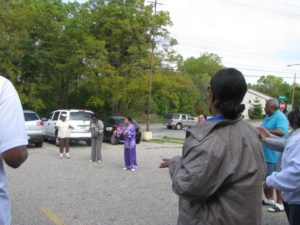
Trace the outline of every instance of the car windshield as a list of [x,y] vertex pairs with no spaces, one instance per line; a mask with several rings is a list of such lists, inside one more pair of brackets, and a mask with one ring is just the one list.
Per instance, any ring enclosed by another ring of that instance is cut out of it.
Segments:
[[180,117],[180,115],[178,114],[173,114],[172,117],[172,119],[179,119]]
[[32,113],[24,113],[25,122],[26,121],[33,121],[40,120],[40,118],[36,115],[38,114]]
[[82,120],[84,121],[91,120],[91,116],[94,115],[90,112],[84,112],[78,111],[80,112],[70,112],[70,118],[68,119],[73,120]]
[[124,122],[124,118],[114,118],[116,126],[117,125],[125,126],[123,125],[125,125]]
[[133,120],[132,123],[137,129],[139,126],[135,120]]
[[165,118],[168,119],[172,119],[173,114],[168,114],[168,116],[167,114]]
[[[115,124],[118,125],[123,126],[121,127],[125,126],[124,121],[125,118],[119,117],[121,118],[114,118]],[[138,127],[138,125],[136,121],[134,120],[133,119],[132,124],[136,127]]]
[[169,114],[164,118],[169,119],[179,119],[180,115],[178,114]]

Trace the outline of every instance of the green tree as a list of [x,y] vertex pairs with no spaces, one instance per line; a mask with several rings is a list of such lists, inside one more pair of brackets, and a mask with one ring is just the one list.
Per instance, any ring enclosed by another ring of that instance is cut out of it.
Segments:
[[249,115],[250,119],[262,119],[263,115],[262,106],[260,100],[257,98],[256,98],[253,103],[251,109],[249,111]]
[[[300,109],[300,85],[296,85],[295,90],[294,100],[295,102],[295,107],[296,109]],[[289,100],[291,101],[292,97],[292,90],[291,92],[289,96]],[[291,89],[292,89],[292,85],[291,84]]]
[[6,60],[0,62],[0,70],[2,74],[10,78],[15,84],[20,94],[24,108],[29,108],[34,109],[40,112],[52,110],[56,108],[69,107],[69,100],[73,89],[75,89],[84,76],[92,72],[101,73],[106,67],[104,66],[98,67],[99,62],[105,61],[105,54],[104,43],[95,39],[88,31],[89,30],[86,21],[86,11],[81,11],[81,5],[77,3],[70,3],[66,4],[59,0],[47,0],[43,1],[33,0],[25,0],[23,1],[11,1],[0,8],[0,15],[5,19],[0,21],[1,32],[6,38],[2,39],[0,46],[4,48],[8,46],[7,51],[0,51],[3,56],[1,58]]
[[[94,37],[98,39],[104,40],[107,53],[108,60],[114,71],[115,76],[122,77],[123,86],[113,92],[122,92],[131,83],[131,79],[136,79],[149,73],[151,49],[151,40],[153,17],[153,9],[151,5],[145,5],[145,1],[141,0],[112,0],[110,1],[99,0],[95,1],[90,1],[85,5],[91,13],[91,32]],[[167,28],[171,23],[168,12],[160,11],[156,17],[157,28],[155,32],[155,44],[157,49],[170,50],[169,54],[162,54],[163,51],[158,51],[155,55],[155,66],[159,68],[163,67],[163,62],[171,59],[171,47],[177,42],[170,37]],[[113,103],[112,110],[112,114],[118,114],[124,111],[127,107],[130,99],[123,98],[119,98],[119,101]],[[141,98],[145,100],[145,95]]]
[[256,82],[258,83],[254,85],[250,85],[249,87],[272,97],[277,98],[280,96],[288,96],[290,100],[291,88],[291,86],[283,80],[283,78],[277,76],[271,75],[267,75],[269,76],[263,76]]
[[181,73],[186,74],[191,78],[195,86],[197,87],[199,95],[198,103],[196,104],[195,109],[198,114],[202,113],[209,114],[208,98],[207,91],[208,86],[211,79],[214,74],[219,70],[223,68],[221,61],[221,59],[217,54],[206,53],[197,58],[193,57],[187,59],[183,61],[178,64],[178,69]]
[[[137,115],[143,113],[147,109],[149,76],[152,40],[151,36],[155,31],[155,43],[153,89],[151,103],[152,113],[163,115],[169,112],[186,112],[194,114],[196,108],[204,112],[208,111],[206,95],[206,88],[212,74],[221,67],[221,61],[218,56],[206,53],[198,58],[191,58],[184,61],[172,48],[178,42],[169,35],[168,26],[172,25],[168,11],[159,11],[156,17],[157,29],[153,32],[153,7],[142,0],[91,0],[83,4],[69,2],[65,3],[61,0],[11,0],[0,4],[0,73],[10,79],[15,85],[20,95],[24,108],[33,109],[43,114],[58,108],[80,108],[85,107],[101,113],[101,115],[124,114],[128,113]],[[173,68],[177,62],[178,72]]]

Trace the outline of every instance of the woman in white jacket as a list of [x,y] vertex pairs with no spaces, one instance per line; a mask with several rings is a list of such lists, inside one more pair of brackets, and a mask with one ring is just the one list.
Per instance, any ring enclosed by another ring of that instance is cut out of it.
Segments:
[[263,141],[279,151],[283,151],[281,166],[281,172],[274,172],[266,178],[265,185],[268,187],[272,187],[282,191],[282,197],[284,201],[284,206],[287,217],[290,225],[300,225],[300,114],[299,110],[295,110],[288,113],[288,118],[290,125],[293,130],[285,140],[272,135],[266,130],[262,128],[259,129],[261,136],[262,141]]

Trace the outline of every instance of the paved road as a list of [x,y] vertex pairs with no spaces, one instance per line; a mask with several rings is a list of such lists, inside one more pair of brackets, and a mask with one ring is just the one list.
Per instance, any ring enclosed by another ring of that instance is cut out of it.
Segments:
[[[168,171],[164,169],[158,169],[158,165],[162,157],[170,157],[181,152],[181,144],[171,144],[141,143],[138,147],[138,158],[139,168],[136,172],[122,171],[123,159],[122,145],[113,146],[108,144],[104,144],[103,156],[104,160],[101,164],[89,163],[90,148],[83,145],[72,146],[71,150],[72,154],[72,159],[58,159],[57,147],[52,144],[45,143],[43,148],[29,148],[30,156],[27,162],[18,170],[6,168],[9,181],[9,190],[12,200],[14,225],[99,225],[176,225],[178,202],[176,195],[172,193]],[[284,213],[274,214],[266,213],[266,208],[263,209],[264,216],[263,225],[287,225]]]
[[[159,139],[165,137],[179,138],[184,139],[185,137],[185,131],[183,130],[173,130],[175,129],[170,130],[166,128],[166,126],[161,125],[163,124],[152,124],[150,125],[150,129],[152,132],[153,138],[157,138]],[[254,127],[260,126],[261,122],[250,122]],[[143,123],[143,125],[141,125],[141,130],[142,132],[146,131],[146,127]]]
[[[185,131],[183,130],[176,130],[172,129],[170,130],[166,128],[167,127],[162,125],[162,124],[151,124],[150,127],[150,131],[152,131],[153,138],[155,139],[159,138],[158,139],[165,137],[179,138],[184,139],[185,137]],[[141,130],[142,132],[146,131],[146,127],[145,125],[141,125]]]

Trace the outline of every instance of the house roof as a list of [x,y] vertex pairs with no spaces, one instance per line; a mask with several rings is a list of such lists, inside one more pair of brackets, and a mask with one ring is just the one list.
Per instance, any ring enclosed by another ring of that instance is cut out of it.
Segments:
[[275,97],[272,97],[257,91],[252,89],[248,89],[247,93],[248,92],[254,95],[255,95],[260,98],[262,98],[266,100],[273,98]]

